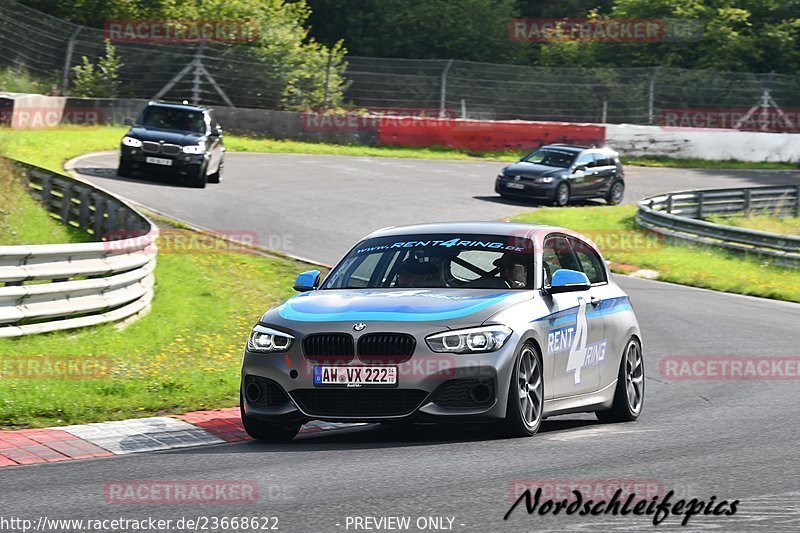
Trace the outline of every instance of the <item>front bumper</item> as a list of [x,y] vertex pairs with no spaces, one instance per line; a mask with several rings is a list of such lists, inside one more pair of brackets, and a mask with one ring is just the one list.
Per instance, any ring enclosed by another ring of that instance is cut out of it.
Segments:
[[548,200],[552,200],[555,196],[555,190],[558,183],[555,179],[549,183],[535,183],[525,180],[516,180],[508,178],[503,178],[497,177],[495,183],[495,192],[504,195],[509,195]]
[[[187,154],[181,153],[176,155],[154,154],[144,153],[141,148],[133,148],[122,145],[121,150],[120,163],[128,166],[134,169],[146,169],[149,171],[157,171],[175,173],[182,175],[195,175],[206,161],[208,157],[208,153],[202,154]],[[146,161],[147,157],[154,157],[171,161],[171,165],[164,165],[149,163]]]
[[[354,388],[313,385],[313,370],[316,363],[307,360],[303,354],[300,342],[295,342],[288,353],[276,354],[244,353],[241,387],[243,408],[247,416],[265,420],[287,423],[321,420],[336,422],[393,421],[397,420],[451,422],[498,420],[504,418],[517,341],[512,334],[502,349],[491,353],[462,355],[431,352],[420,338],[410,360],[398,364],[398,382],[396,386],[365,386]],[[363,365],[356,357],[348,366]],[[257,401],[253,401],[257,389],[263,392]]]

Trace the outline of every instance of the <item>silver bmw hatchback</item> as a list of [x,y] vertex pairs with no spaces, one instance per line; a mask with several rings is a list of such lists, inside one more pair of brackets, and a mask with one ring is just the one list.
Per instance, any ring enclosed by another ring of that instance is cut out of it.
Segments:
[[506,436],[532,436],[547,416],[592,411],[602,421],[617,422],[637,420],[644,401],[644,368],[641,334],[629,298],[612,279],[602,255],[588,238],[564,228],[496,222],[462,222],[393,227],[374,232],[357,243],[323,279],[317,269],[300,274],[293,288],[301,293],[265,313],[251,332],[244,353],[240,388],[242,421],[248,434],[263,441],[292,440],[303,423],[312,420],[343,422],[494,422]]

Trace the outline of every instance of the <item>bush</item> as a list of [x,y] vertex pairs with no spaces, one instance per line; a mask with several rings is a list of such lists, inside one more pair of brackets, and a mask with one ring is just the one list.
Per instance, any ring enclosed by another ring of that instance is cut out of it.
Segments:
[[96,64],[91,63],[87,57],[83,56],[81,65],[73,67],[74,77],[72,87],[72,94],[79,97],[112,98],[117,97],[119,86],[118,72],[123,65],[116,53],[116,48],[107,40],[105,46],[105,55],[99,58]]

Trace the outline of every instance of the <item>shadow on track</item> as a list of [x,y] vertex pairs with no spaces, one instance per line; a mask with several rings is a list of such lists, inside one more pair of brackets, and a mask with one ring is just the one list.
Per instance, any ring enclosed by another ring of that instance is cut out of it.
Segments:
[[[352,450],[426,446],[440,444],[456,444],[461,442],[498,441],[507,440],[499,436],[489,424],[369,424],[360,426],[302,434],[289,443],[278,444],[249,441],[238,443],[234,446],[225,446],[225,453],[305,452],[313,451]],[[542,424],[538,436],[603,424],[592,417],[583,419],[545,420]],[[201,454],[216,453],[217,446],[169,450],[161,453]],[[532,443],[536,442],[537,436],[530,438]]]
[[85,176],[101,178],[122,182],[139,183],[143,183],[167,187],[182,188],[186,188],[186,181],[182,176],[166,173],[151,173],[145,174],[139,171],[135,171],[132,177],[124,177],[117,175],[116,170],[112,168],[94,167],[78,167],[73,170],[81,175]]

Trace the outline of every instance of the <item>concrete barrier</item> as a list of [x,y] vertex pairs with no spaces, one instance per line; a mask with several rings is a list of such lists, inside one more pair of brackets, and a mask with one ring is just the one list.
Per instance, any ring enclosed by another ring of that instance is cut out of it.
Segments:
[[624,125],[606,125],[606,142],[610,146],[626,156],[666,156],[680,158],[695,158],[713,160],[732,160],[756,162],[766,161],[783,162],[800,162],[800,134],[750,132],[716,129],[672,128],[622,124]]
[[[800,162],[800,134],[749,132],[721,129],[675,128],[621,124],[578,124],[547,122],[440,119],[425,117],[373,115],[346,113],[335,115],[322,113],[221,107],[215,107],[218,118],[226,131],[236,134],[270,137],[276,139],[345,144],[411,146],[415,147],[440,146],[471,150],[528,150],[543,144],[557,142],[591,145],[606,144],[626,156],[662,156],[716,160]],[[43,127],[64,124],[120,124],[137,116],[148,101],[132,99],[88,99],[0,93],[0,124],[13,127]]]

